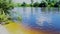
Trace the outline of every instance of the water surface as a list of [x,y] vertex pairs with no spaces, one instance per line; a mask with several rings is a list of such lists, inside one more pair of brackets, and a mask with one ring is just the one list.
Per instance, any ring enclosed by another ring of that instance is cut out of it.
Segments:
[[18,16],[22,16],[22,24],[25,26],[29,26],[29,27],[38,29],[45,30],[52,30],[60,32],[60,8],[37,8],[31,7],[33,8],[27,7],[23,7],[25,8],[19,7],[20,8],[17,7],[12,10],[14,12],[10,13],[13,15],[11,15],[14,19],[15,21],[17,17]]

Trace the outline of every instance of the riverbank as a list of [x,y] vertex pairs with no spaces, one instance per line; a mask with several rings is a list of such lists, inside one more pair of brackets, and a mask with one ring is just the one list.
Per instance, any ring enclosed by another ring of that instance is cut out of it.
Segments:
[[27,30],[27,27],[23,27],[22,24],[14,23],[9,23],[11,24],[3,25],[6,29],[7,29],[10,34],[57,34],[57,32],[50,32],[39,30],[37,30],[29,28]]

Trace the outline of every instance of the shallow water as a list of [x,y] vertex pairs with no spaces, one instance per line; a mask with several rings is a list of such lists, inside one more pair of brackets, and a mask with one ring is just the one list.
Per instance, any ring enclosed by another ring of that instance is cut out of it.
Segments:
[[51,30],[60,32],[60,8],[37,8],[31,7],[33,8],[27,7],[22,8],[24,7],[17,7],[12,10],[14,12],[10,13],[13,14],[10,16],[12,16],[14,20],[18,20],[17,19],[18,16],[22,16],[22,22],[23,26],[27,26],[35,29],[41,29],[42,30],[53,31]]

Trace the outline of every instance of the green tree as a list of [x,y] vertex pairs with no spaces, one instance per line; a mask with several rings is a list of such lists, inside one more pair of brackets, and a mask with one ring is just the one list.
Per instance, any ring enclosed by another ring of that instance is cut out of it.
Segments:
[[26,3],[24,1],[21,5],[22,7],[26,7]]
[[35,1],[31,0],[31,8],[33,6],[33,2]]
[[36,1],[33,5],[34,7],[38,7],[39,5],[38,1],[37,3]]
[[59,2],[59,8],[60,6],[60,0]]
[[54,5],[54,7],[59,7],[59,2],[56,2]]
[[42,1],[39,5],[39,7],[47,7],[47,3],[44,1]]
[[18,7],[21,7],[21,4],[19,3],[18,2],[16,6]]
[[9,14],[11,12],[7,11],[11,9],[14,7],[13,4],[14,3],[10,3],[13,1],[9,0],[8,1],[6,0],[0,0],[0,9],[1,9],[6,13],[4,14]]

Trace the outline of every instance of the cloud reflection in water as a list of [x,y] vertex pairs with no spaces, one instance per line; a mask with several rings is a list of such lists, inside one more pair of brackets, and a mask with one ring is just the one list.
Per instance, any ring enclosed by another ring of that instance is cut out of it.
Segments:
[[46,22],[50,25],[52,21],[51,17],[49,16],[45,16],[41,15],[38,19],[37,17],[36,25],[37,24],[40,26],[44,26],[44,22],[45,24]]

